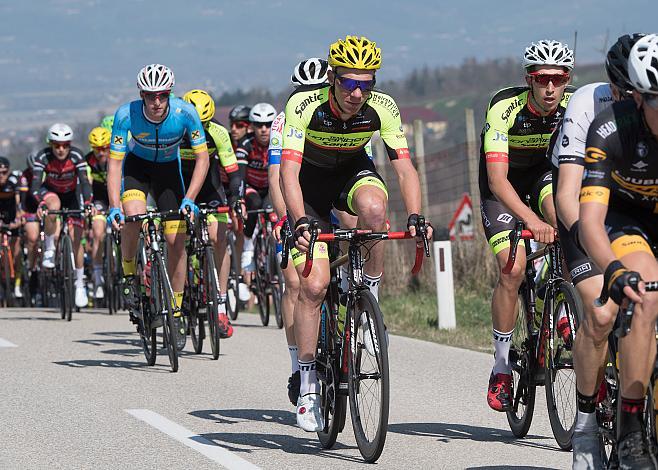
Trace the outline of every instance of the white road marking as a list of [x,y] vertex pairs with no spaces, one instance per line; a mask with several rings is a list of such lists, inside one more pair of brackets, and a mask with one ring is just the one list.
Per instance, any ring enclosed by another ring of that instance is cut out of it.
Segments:
[[17,345],[6,340],[2,338],[0,338],[0,348],[8,348],[17,347]]
[[198,435],[178,424],[148,409],[128,409],[124,411],[175,439],[185,445],[195,450],[226,468],[233,470],[255,470],[259,468],[246,460],[217,445],[213,442]]

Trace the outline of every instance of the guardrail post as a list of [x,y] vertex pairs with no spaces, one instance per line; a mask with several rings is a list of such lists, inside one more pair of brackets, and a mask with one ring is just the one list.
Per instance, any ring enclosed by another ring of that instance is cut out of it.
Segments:
[[433,242],[433,256],[435,264],[438,313],[438,329],[456,329],[456,323],[453,276],[451,248],[451,242],[449,241],[437,241]]

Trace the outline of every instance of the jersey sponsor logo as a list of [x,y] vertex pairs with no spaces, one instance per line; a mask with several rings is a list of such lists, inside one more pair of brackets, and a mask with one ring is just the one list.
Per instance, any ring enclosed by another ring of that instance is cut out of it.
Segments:
[[491,127],[489,123],[487,123],[489,122],[485,123],[484,132],[486,133],[490,130],[490,126]]
[[271,145],[276,146],[278,146],[280,143],[279,139],[277,137],[273,137],[271,143]]
[[399,110],[395,102],[390,98],[380,94],[372,94],[370,100],[374,103],[382,106],[388,110],[394,118],[400,116]]
[[507,121],[514,110],[520,106],[521,105],[521,101],[517,98],[513,101],[512,101],[505,111],[501,114],[501,118],[503,121]]
[[317,134],[309,132],[308,136],[310,141],[315,145],[322,147],[340,149],[344,148],[346,149],[355,148],[364,145],[370,139],[371,135],[329,134]]
[[544,176],[542,181],[552,181],[552,173],[549,172]]
[[602,150],[598,148],[594,147],[587,147],[586,150],[585,163],[595,163],[604,161],[607,157],[607,154]]
[[615,122],[613,121],[607,121],[607,122],[601,125],[596,131],[596,132],[600,137],[604,139],[606,138],[613,133],[617,131],[617,126]]
[[117,145],[122,145],[123,143],[123,137],[121,136],[115,136],[114,139],[114,144]]
[[637,170],[640,171],[646,171],[645,169],[650,165],[641,160],[632,164],[632,167]]
[[487,152],[485,156],[487,164],[488,163],[507,163],[509,160],[508,154],[504,152]]
[[271,131],[272,132],[282,133],[283,127],[285,123],[285,115],[279,115],[272,124]]
[[613,97],[610,95],[603,95],[605,96],[600,96],[598,99],[599,103],[613,102]]
[[312,103],[319,101],[322,97],[322,94],[318,92],[305,98],[304,100],[295,107],[295,112],[301,119],[303,111],[307,108],[306,107]]
[[193,139],[197,139],[200,138],[200,131],[198,130],[194,130],[191,134],[191,138]]
[[637,143],[636,150],[637,155],[641,158],[645,158],[648,154],[648,147],[646,143],[642,141],[641,141]]
[[568,147],[569,145],[569,137],[565,135],[564,135],[562,139],[561,144],[564,147]]
[[612,173],[612,177],[621,187],[626,189],[637,195],[639,195],[651,198],[658,198],[658,178],[645,179],[621,175],[616,172]]
[[136,135],[135,134],[135,138],[139,139],[143,139],[149,136],[151,134],[148,132],[143,132]]
[[593,202],[607,204],[609,197],[610,192],[609,188],[601,186],[588,186],[582,188],[580,194],[580,203]]
[[497,131],[496,132],[494,138],[491,140],[495,141],[499,141],[507,142],[508,140],[508,139],[507,135],[504,134]]
[[293,137],[297,139],[302,139],[303,135],[302,131],[290,125],[289,132],[286,137],[291,138]]
[[513,218],[513,216],[507,213],[502,213],[497,217],[497,221],[507,224],[511,222]]
[[583,179],[589,178],[598,179],[605,179],[605,172],[596,170],[585,170],[583,175]]
[[586,261],[586,263],[580,265],[576,267],[570,271],[571,277],[572,279],[580,275],[591,271],[592,267],[590,263]]
[[410,153],[408,148],[404,148],[400,149],[396,149],[396,152],[398,159],[409,159],[410,157]]

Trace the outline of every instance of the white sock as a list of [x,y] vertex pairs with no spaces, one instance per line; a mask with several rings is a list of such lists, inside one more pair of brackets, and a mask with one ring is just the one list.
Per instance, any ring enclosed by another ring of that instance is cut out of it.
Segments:
[[220,294],[219,296],[218,313],[222,314],[226,314],[226,306],[227,294]]
[[45,238],[45,250],[48,251],[54,251],[55,249],[55,236],[54,234],[52,235],[46,235]]
[[243,247],[243,251],[253,251],[254,247],[253,242],[254,241],[250,238],[245,237],[245,239]]
[[378,296],[378,288],[382,277],[382,273],[374,277],[364,273],[363,280],[364,278],[364,283],[369,289],[377,301],[379,301]]
[[298,349],[296,345],[288,345],[288,350],[290,355],[291,361],[291,370],[292,374],[300,370],[298,360]]
[[76,279],[75,280],[75,286],[78,287],[84,287],[84,268],[75,268]]
[[315,361],[314,359],[310,361],[306,361],[298,360],[298,366],[299,364],[301,382],[300,387],[300,397],[311,393],[319,393],[319,384],[317,378],[315,366]]
[[595,412],[590,413],[586,413],[579,410],[578,409],[576,423],[574,428],[574,432],[589,433],[596,432],[598,429],[598,425]]
[[94,265],[93,269],[94,281],[95,285],[100,285],[102,282],[102,276],[103,266],[101,265]]
[[509,354],[512,335],[514,330],[506,333],[497,331],[498,330],[493,329],[493,343],[495,350],[495,360],[492,373],[495,375],[500,373],[505,374],[511,374],[511,366],[509,363]]

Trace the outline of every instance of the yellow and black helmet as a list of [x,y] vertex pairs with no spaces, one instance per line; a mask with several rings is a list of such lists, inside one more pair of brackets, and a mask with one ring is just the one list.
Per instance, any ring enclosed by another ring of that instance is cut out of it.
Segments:
[[94,127],[90,132],[88,136],[89,143],[91,147],[104,147],[110,144],[111,136],[111,132],[107,129],[103,127]]
[[365,37],[348,36],[344,40],[340,39],[331,45],[328,58],[329,66],[333,68],[340,67],[345,67],[366,70],[378,70],[381,66],[381,49],[377,47],[375,42],[372,42]]
[[213,99],[206,91],[198,89],[193,89],[184,94],[183,100],[194,105],[199,115],[201,122],[205,123],[211,120],[215,114],[215,104]]

